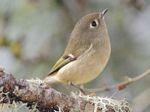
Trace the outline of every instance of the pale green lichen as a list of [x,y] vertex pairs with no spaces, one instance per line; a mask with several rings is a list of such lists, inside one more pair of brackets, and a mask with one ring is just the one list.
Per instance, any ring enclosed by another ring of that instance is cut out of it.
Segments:
[[123,100],[120,101],[112,99],[112,98],[103,97],[93,96],[79,96],[81,97],[85,100],[92,103],[94,106],[94,112],[98,112],[96,111],[100,110],[100,112],[111,112],[109,111],[114,112],[132,112],[132,111],[127,101]]

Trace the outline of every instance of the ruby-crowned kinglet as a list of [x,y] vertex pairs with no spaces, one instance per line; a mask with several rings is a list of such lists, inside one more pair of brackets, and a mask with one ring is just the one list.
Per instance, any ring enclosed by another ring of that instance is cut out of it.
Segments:
[[106,65],[110,56],[111,50],[110,42],[109,37],[104,19],[104,16],[107,11],[107,8],[103,11],[89,14],[80,19],[75,26],[70,36],[70,38],[67,46],[63,55],[62,56],[56,63],[52,68],[48,75],[44,80],[45,83],[49,85],[56,83],[61,83],[68,84],[73,83],[71,84],[77,85],[84,84],[94,79],[102,72]]

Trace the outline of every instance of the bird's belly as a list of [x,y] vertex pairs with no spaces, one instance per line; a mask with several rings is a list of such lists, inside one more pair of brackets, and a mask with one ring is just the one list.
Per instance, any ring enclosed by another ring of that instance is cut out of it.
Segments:
[[87,63],[78,61],[73,61],[75,62],[72,62],[62,68],[58,71],[57,75],[60,81],[64,82],[62,83],[67,83],[71,82],[76,85],[81,84],[83,84],[88,82],[96,78],[100,73],[103,69],[104,68],[104,64],[103,66],[100,62],[96,61],[98,62],[94,62],[92,61]]

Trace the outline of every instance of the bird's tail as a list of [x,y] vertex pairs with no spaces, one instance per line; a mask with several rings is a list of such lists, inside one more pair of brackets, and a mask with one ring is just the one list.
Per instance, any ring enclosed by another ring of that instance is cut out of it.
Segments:
[[56,76],[55,75],[53,76],[47,76],[43,81],[45,84],[51,86],[55,84],[60,83],[60,82]]

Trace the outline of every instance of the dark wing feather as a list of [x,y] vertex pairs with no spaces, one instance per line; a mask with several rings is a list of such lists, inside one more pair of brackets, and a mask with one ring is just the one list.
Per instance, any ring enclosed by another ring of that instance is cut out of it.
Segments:
[[67,64],[77,59],[72,55],[70,54],[71,55],[67,55],[60,58],[52,68],[50,72],[49,71],[48,76],[51,75],[56,72],[61,68]]

